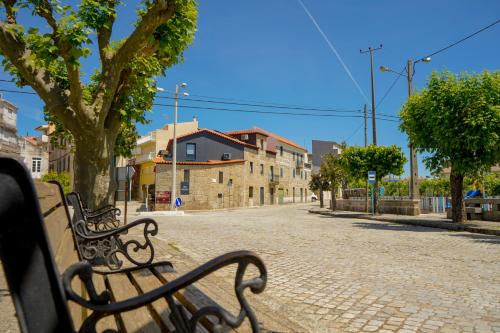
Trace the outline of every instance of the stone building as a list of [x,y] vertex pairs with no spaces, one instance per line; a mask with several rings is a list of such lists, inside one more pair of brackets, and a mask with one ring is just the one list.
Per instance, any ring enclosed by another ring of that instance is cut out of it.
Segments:
[[40,179],[47,173],[49,168],[48,163],[49,158],[48,147],[48,138],[46,135],[42,135],[38,137],[30,136],[22,137],[20,141],[21,156],[24,162],[31,174],[34,179]]
[[15,105],[4,99],[0,95],[0,156],[4,156],[11,157],[16,159],[21,160],[20,149],[17,134],[17,108]]
[[[165,149],[169,142],[173,137],[173,124],[167,124],[162,128],[151,132],[146,135],[141,137],[137,140],[136,147],[132,152],[133,156],[129,161],[129,165],[134,165],[135,173],[132,182],[132,197],[137,200],[143,201],[147,196],[148,192],[154,193],[155,177],[155,164],[153,161],[158,154],[159,150]],[[198,120],[194,118],[189,122],[181,122],[176,124],[176,135],[179,136],[198,130]]]
[[[306,167],[305,158],[306,150],[292,141],[262,129],[256,128],[225,133],[207,129],[203,129],[178,137],[177,146],[177,194],[184,202],[182,209],[188,210],[225,208],[280,204],[291,202],[308,202],[308,185],[311,169]],[[164,158],[159,156],[155,158],[156,168],[156,210],[168,209],[172,178],[171,155]],[[171,151],[171,140],[166,150]]]

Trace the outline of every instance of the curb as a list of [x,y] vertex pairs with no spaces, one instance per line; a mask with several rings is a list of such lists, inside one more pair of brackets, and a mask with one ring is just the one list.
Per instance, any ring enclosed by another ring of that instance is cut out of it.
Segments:
[[442,229],[454,231],[463,231],[473,233],[500,236],[500,230],[490,229],[465,225],[457,224],[449,222],[435,221],[430,221],[415,219],[395,220],[391,218],[387,218],[382,216],[373,216],[362,214],[349,214],[335,213],[327,211],[322,211],[315,209],[311,209],[307,212],[314,214],[324,215],[333,217],[346,218],[352,218],[365,219],[375,221],[379,221],[392,223],[426,227]]

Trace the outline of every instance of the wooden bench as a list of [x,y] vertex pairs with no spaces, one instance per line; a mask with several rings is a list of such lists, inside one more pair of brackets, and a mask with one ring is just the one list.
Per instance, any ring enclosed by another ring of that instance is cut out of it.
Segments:
[[[15,307],[22,332],[113,332],[221,332],[231,329],[256,332],[260,330],[257,319],[244,295],[246,289],[258,294],[264,290],[267,279],[266,265],[253,253],[248,251],[236,251],[218,257],[183,275],[178,275],[168,261],[111,272],[98,272],[88,262],[80,261],[80,255],[75,245],[74,232],[69,221],[69,215],[59,187],[52,184],[37,184],[37,194],[28,172],[18,161],[0,157],[0,255]],[[230,265],[236,266],[234,289],[238,305],[237,314],[233,315],[193,285],[210,274]],[[251,278],[244,276],[250,265],[257,273]]]
[[107,205],[99,208],[97,210],[91,211],[82,203],[81,196],[76,192],[71,192],[66,195],[67,201],[72,205],[74,212],[72,221],[74,222],[82,220],[87,222],[86,225],[89,230],[94,231],[103,231],[112,230],[120,226],[120,222],[117,217],[121,214],[120,209],[111,205]]

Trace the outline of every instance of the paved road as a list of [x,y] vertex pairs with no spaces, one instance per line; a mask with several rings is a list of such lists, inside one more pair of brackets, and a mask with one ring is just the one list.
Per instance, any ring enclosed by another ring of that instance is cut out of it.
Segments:
[[311,205],[296,205],[220,212],[199,213],[181,217],[162,217],[157,219],[160,223],[160,237],[200,263],[225,252],[238,249],[249,249],[257,252],[265,261],[269,271],[269,283],[265,294],[258,299],[267,298],[268,305],[276,311],[289,313],[291,319],[303,325],[309,332],[500,332],[500,237],[462,233],[364,220],[331,218],[306,213]]
[[[190,259],[184,263],[192,268],[193,263],[202,263],[216,255],[238,249],[254,250],[264,259],[269,271],[269,282],[264,294],[254,297],[265,304],[256,311],[267,311],[260,318],[271,327],[270,319],[274,313],[284,314],[303,328],[292,331],[328,332],[500,332],[500,237],[445,231],[441,230],[357,219],[340,219],[306,213],[310,204],[191,214],[183,217],[154,217],[159,221],[163,250],[158,251],[159,258],[175,249]],[[12,306],[5,294],[5,282],[0,273],[0,332],[17,332]],[[234,273],[225,270],[218,278],[230,280]]]

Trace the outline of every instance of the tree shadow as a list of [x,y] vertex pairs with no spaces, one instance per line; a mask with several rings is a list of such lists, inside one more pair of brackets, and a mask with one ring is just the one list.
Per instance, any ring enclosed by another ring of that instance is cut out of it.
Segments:
[[363,222],[352,222],[353,226],[364,229],[380,230],[395,231],[400,231],[423,232],[434,232],[432,233],[441,232],[439,233],[445,232],[449,232],[448,230],[423,226],[419,226],[404,224],[399,224],[388,222],[375,222],[371,223]]
[[462,233],[458,234],[450,234],[450,236],[455,237],[461,237],[465,238],[470,239],[475,242],[493,244],[500,245],[500,237],[494,235],[476,234],[469,234]]

